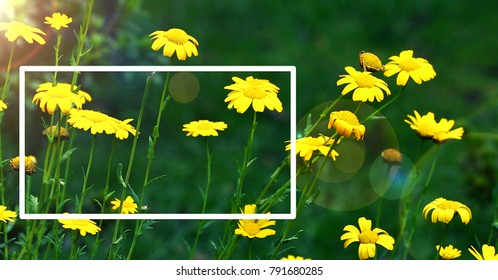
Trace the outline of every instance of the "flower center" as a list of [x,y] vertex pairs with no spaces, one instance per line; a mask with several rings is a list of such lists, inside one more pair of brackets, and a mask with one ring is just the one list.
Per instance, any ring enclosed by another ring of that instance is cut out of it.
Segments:
[[166,32],[165,37],[171,42],[178,45],[182,45],[187,42],[188,42],[188,36],[186,32],[180,29],[174,28],[172,28]]
[[400,61],[398,65],[401,69],[409,72],[412,71],[419,69],[420,67],[419,63],[417,62],[415,58],[405,58]]
[[244,230],[250,235],[256,235],[260,230],[260,228],[256,223],[252,222],[249,222],[244,225]]
[[244,95],[252,99],[261,99],[265,97],[266,95],[266,94],[260,87],[254,86],[250,86],[244,90]]
[[364,231],[366,232],[362,232],[359,236],[359,241],[363,244],[375,244],[378,240],[379,239],[378,234],[373,231]]
[[212,127],[210,123],[201,123],[198,125],[198,129],[203,130],[208,130],[212,129]]
[[361,89],[362,88],[373,88],[375,85],[375,78],[372,76],[366,73],[360,73],[355,77],[355,81]]
[[453,201],[449,201],[447,200],[438,205],[438,209],[439,208],[443,210],[452,209],[452,210],[460,208],[460,206],[457,202]]

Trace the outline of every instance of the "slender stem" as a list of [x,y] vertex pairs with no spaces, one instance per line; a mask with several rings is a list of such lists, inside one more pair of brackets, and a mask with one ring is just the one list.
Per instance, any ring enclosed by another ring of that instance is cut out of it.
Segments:
[[[93,8],[94,0],[87,0],[85,8],[85,15],[77,37],[78,43],[76,49],[76,53],[73,58],[74,60],[74,66],[78,66],[80,62],[81,57],[85,54],[83,51],[91,19],[92,10]],[[76,83],[79,73],[80,72],[74,72],[73,75],[71,84],[73,87]]]
[[333,102],[322,111],[320,115],[318,120],[313,124],[311,128],[306,131],[304,137],[305,137],[309,136],[318,125],[325,117],[327,117],[330,112],[335,106],[343,96],[344,95],[340,95],[337,99],[333,100],[335,101]]
[[382,193],[379,196],[378,205],[377,210],[375,227],[377,228],[379,226],[379,222],[381,218],[382,207],[384,200],[384,195],[388,190],[390,186],[391,179],[392,173],[395,177],[395,172],[392,172],[396,170],[394,165],[387,163],[386,166],[386,172],[384,178]]
[[443,231],[441,235],[440,240],[438,245],[440,246],[438,251],[437,249],[434,259],[437,260],[439,259],[440,253],[443,249],[444,247],[443,242],[444,244],[444,240],[448,231],[449,225],[449,223],[446,223]]
[[[148,76],[147,77],[146,82],[142,99],[136,127],[137,133],[134,139],[128,165],[127,171],[125,177],[125,183],[128,183],[129,178],[131,174],[132,167],[136,151],[136,147],[143,117],[145,110],[145,106],[147,102],[148,96],[150,89],[152,79],[155,73],[155,72]],[[127,259],[131,258],[137,239],[141,229],[142,222],[137,220],[135,224],[135,229],[131,245],[128,254]],[[119,227],[119,219],[116,222],[113,240],[116,236],[117,232],[117,228]],[[138,203],[143,204],[143,196]]]
[[406,243],[405,253],[404,251],[403,259],[406,259],[411,243],[416,228],[416,224],[421,211],[422,204],[424,200],[428,187],[434,172],[438,157],[439,151],[439,145],[437,145],[437,147],[436,154],[431,166],[429,173],[423,186],[422,189],[416,208],[415,207],[416,210],[413,215],[412,219],[412,223],[410,228],[410,232]]
[[[1,99],[2,101],[5,99],[7,91],[10,86],[9,82],[9,77],[11,65],[15,50],[15,47],[17,40],[12,43],[9,59],[7,66],[7,71],[6,73],[4,85],[2,89]],[[5,186],[4,177],[3,166],[0,166],[0,200],[2,205],[5,205]],[[3,162],[3,156],[2,137],[2,133],[0,133],[0,163]],[[3,112],[0,112],[0,131],[3,119]],[[21,156],[25,156],[23,155],[18,155]],[[4,241],[7,242],[7,240]]]
[[365,123],[373,117],[378,113],[395,101],[400,96],[401,96],[404,91],[406,87],[406,85],[401,88],[402,89],[398,92],[399,93],[392,98],[392,99],[385,103],[380,107],[372,113],[365,118],[361,123]]
[[[237,180],[236,188],[233,195],[232,202],[231,213],[235,213],[239,211],[237,210],[241,203],[243,185],[245,177],[251,156],[254,137],[256,127],[257,123],[257,112],[253,111],[250,130],[248,140],[244,149],[244,156],[242,164],[238,168],[238,172],[239,176]],[[233,222],[228,220],[225,226],[224,234],[222,242],[228,244],[223,248],[225,253],[221,253],[224,257],[228,257],[230,255],[227,251],[233,250],[233,246],[235,245],[233,236],[232,232],[232,228]]]
[[78,207],[78,213],[81,213],[85,195],[86,195],[87,189],[86,191],[89,174],[92,164],[94,154],[96,138],[96,135],[93,135],[90,149],[88,163],[83,183],[81,195]]
[[[208,142],[208,137],[205,137],[206,155],[207,165],[206,163],[207,168],[206,185],[205,190],[203,194],[203,203],[201,213],[204,214],[206,210],[207,203],[209,191],[211,180],[211,155]],[[192,246],[190,254],[190,259],[192,259],[196,250],[197,244],[198,246],[198,241],[201,234],[203,225],[205,224],[204,220],[199,220],[196,235],[193,246]]]
[[[57,39],[55,47],[55,66],[58,66],[60,57],[59,56],[60,45],[62,37],[62,34],[60,30],[57,30]],[[57,83],[57,71],[55,71],[53,75],[52,84],[54,87]]]
[[[336,144],[342,137],[339,137],[339,139],[335,139],[336,135],[335,133],[332,137],[332,142],[329,147],[329,151],[326,156],[324,156],[320,166],[317,173],[314,177],[312,183],[308,187],[308,183],[306,182],[296,207],[296,219],[289,221],[286,226],[279,241],[275,247],[273,251],[270,259],[274,259],[280,248],[286,239],[288,234],[294,223],[297,218],[306,204],[313,195],[315,191],[316,185],[321,174],[326,164],[330,158],[330,155],[333,151],[333,149]],[[308,167],[307,174],[310,175],[311,162],[309,162]]]
[[239,169],[239,177],[237,183],[236,189],[234,194],[234,198],[232,202],[232,206],[231,213],[236,213],[239,206],[240,206],[244,181],[251,156],[254,137],[256,127],[257,123],[257,112],[253,111],[250,131],[248,140],[244,150],[244,158],[242,163]]

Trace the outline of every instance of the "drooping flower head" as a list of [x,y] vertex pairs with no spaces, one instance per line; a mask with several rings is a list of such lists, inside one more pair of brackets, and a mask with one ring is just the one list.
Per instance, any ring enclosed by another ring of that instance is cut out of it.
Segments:
[[433,224],[439,221],[448,224],[453,218],[455,213],[458,213],[461,219],[462,223],[468,224],[472,217],[472,214],[470,208],[463,204],[459,202],[450,200],[440,197],[431,202],[425,206],[423,210],[423,214],[426,219],[430,211],[432,210],[431,220]]
[[453,247],[454,246],[450,244],[449,246],[443,247],[439,245],[436,245],[436,249],[439,253],[439,254],[442,259],[449,260],[457,258],[461,256],[461,250],[458,249]]
[[14,222],[13,218],[16,218],[17,216],[16,212],[9,210],[7,210],[7,207],[3,205],[0,205],[0,221],[4,222],[5,223],[10,222]]
[[312,260],[309,258],[305,258],[301,256],[288,255],[287,257],[283,257],[279,260]]
[[37,93],[33,96],[32,102],[39,106],[43,112],[47,112],[52,115],[55,111],[57,107],[60,109],[63,114],[67,114],[74,106],[78,109],[81,109],[83,104],[87,102],[92,100],[91,96],[86,92],[79,90],[75,93],[77,87],[75,86],[71,89],[71,84],[65,83],[59,83],[54,86],[50,81],[46,83],[40,84],[36,90]]
[[[336,141],[332,138],[323,136],[315,137],[309,136],[302,138],[296,139],[296,153],[306,161],[310,160],[313,156],[314,152],[318,150],[323,156],[330,156],[334,161],[336,158],[339,155],[337,151],[333,149],[331,150],[330,146]],[[285,148],[286,152],[291,149],[291,144],[287,144]]]
[[413,50],[406,50],[401,52],[399,56],[392,56],[389,58],[391,61],[385,65],[384,75],[389,77],[397,73],[399,73],[396,80],[397,85],[404,86],[407,84],[409,77],[418,84],[428,81],[432,79],[436,76],[436,72],[434,71],[433,67],[426,59],[413,57]]
[[[238,228],[233,232],[237,235],[241,235],[250,238],[264,238],[270,235],[275,235],[276,231],[272,229],[265,228],[269,226],[275,225],[276,222],[268,219],[261,219],[257,220],[251,219],[242,219],[244,220],[239,220],[238,224]],[[242,214],[256,214],[256,204],[251,204],[249,205],[245,205],[244,210],[240,209]],[[268,211],[267,214],[271,214]]]
[[27,43],[31,44],[35,41],[41,45],[43,45],[47,42],[39,35],[47,35],[43,31],[39,29],[20,22],[11,20],[9,23],[5,22],[0,22],[0,31],[6,31],[5,36],[9,42],[14,42],[18,37],[22,37]]
[[357,140],[363,139],[366,129],[364,125],[360,124],[358,119],[355,114],[349,111],[343,110],[345,111],[335,111],[331,112],[329,117],[328,128],[334,127],[337,131],[338,134],[348,138],[352,133],[354,136]]
[[341,94],[345,95],[350,92],[353,91],[352,101],[356,101],[367,102],[365,101],[373,102],[375,98],[379,102],[384,99],[384,91],[387,95],[391,94],[386,82],[378,78],[377,78],[370,74],[372,73],[367,71],[363,72],[356,71],[353,67],[349,66],[345,67],[345,69],[348,74],[346,75],[338,75],[342,78],[337,81],[337,86],[347,84],[347,86],[342,90]]
[[198,41],[193,37],[187,34],[184,30],[176,28],[172,28],[166,31],[155,31],[148,36],[151,36],[153,41],[151,48],[156,51],[163,47],[163,55],[165,56],[172,57],[175,51],[179,60],[186,60],[187,57],[196,56],[198,55],[198,51],[196,47],[199,45]]
[[217,122],[214,122],[206,120],[200,120],[198,121],[193,121],[187,124],[184,124],[183,127],[182,131],[186,131],[188,136],[196,137],[200,135],[201,136],[218,136],[218,130],[222,131],[226,129],[227,128],[227,124],[221,121]]
[[228,107],[229,109],[233,107],[237,110],[238,113],[244,113],[251,105],[255,112],[263,112],[265,108],[279,112],[283,110],[282,104],[277,95],[279,88],[268,80],[255,78],[249,76],[244,80],[237,77],[232,77],[232,79],[235,83],[224,87],[224,89],[231,90],[231,91],[225,99],[224,102],[229,102]]
[[61,14],[60,12],[55,12],[57,13],[53,13],[51,17],[48,16],[44,18],[47,20],[43,23],[50,25],[50,27],[57,29],[55,30],[59,30],[63,27],[68,29],[68,24],[72,22],[73,21],[71,17],[69,17],[65,14]]
[[115,200],[110,202],[113,206],[112,205],[112,210],[116,210],[121,206],[121,213],[122,214],[136,213],[138,212],[137,207],[138,209],[138,205],[136,204],[131,196],[127,196],[125,200],[123,201],[122,206],[121,205],[121,202],[119,199],[115,198]]
[[[35,156],[29,155],[31,156],[25,156],[24,158],[25,172],[27,175],[31,175],[37,171],[36,167],[37,161]],[[15,170],[17,171],[19,170],[20,162],[20,157],[18,156],[13,158],[9,160],[9,162],[11,170]]]
[[[78,230],[81,236],[86,236],[87,233],[94,235],[98,232],[102,230],[98,227],[94,221],[87,219],[58,219],[59,223],[62,224],[63,228],[74,230]],[[69,213],[65,213],[63,214],[67,214]]]
[[490,245],[484,244],[482,246],[482,255],[472,246],[468,249],[471,254],[478,260],[498,260],[498,254],[496,254],[495,247]]
[[362,217],[358,219],[359,229],[353,225],[348,225],[344,227],[344,231],[347,231],[341,236],[341,240],[345,241],[344,248],[347,248],[351,243],[356,242],[360,242],[358,252],[360,260],[366,260],[366,259],[375,257],[376,253],[376,245],[380,245],[389,250],[393,250],[394,245],[395,241],[386,231],[379,228],[374,228],[372,231],[372,221],[365,218],[366,217]]

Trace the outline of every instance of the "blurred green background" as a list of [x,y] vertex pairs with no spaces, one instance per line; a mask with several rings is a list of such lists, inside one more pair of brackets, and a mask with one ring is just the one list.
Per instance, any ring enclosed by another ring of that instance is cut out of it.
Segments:
[[[82,60],[82,65],[168,65],[168,59],[150,49],[149,33],[174,27],[182,28],[199,41],[199,56],[189,59],[180,65],[293,65],[297,67],[297,119],[301,122],[311,111],[315,117],[325,105],[337,98],[343,89],[335,84],[347,65],[358,68],[357,54],[362,50],[374,52],[387,64],[389,57],[408,49],[414,50],[414,56],[428,59],[437,73],[436,79],[421,85],[409,84],[404,94],[383,112],[386,119],[372,121],[368,124],[365,139],[354,151],[363,150],[363,162],[348,179],[321,181],[321,202],[308,205],[295,223],[292,233],[300,232],[297,239],[285,245],[286,252],[315,259],[357,259],[357,243],[344,250],[340,237],[344,226],[350,224],[357,225],[357,219],[362,216],[375,220],[377,205],[369,177],[381,150],[397,145],[408,162],[417,162],[416,154],[421,141],[403,120],[415,110],[423,114],[432,111],[438,120],[443,117],[456,120],[456,127],[463,126],[466,132],[462,141],[450,141],[442,145],[436,169],[426,198],[428,202],[440,196],[466,204],[473,210],[473,218],[469,225],[463,226],[457,217],[451,222],[446,242],[462,250],[462,259],[472,259],[466,248],[487,242],[496,203],[497,154],[498,56],[498,22],[494,1],[439,1],[433,0],[411,1],[270,1],[254,0],[230,1],[226,0],[208,1],[96,1],[92,19],[89,42],[94,47]],[[216,176],[228,182],[236,182],[236,161],[242,158],[242,147],[247,138],[249,115],[239,115],[219,105],[228,92],[222,87],[231,83],[230,75],[215,81],[200,75],[201,92],[197,100],[190,104],[170,103],[164,116],[164,128],[159,139],[152,176],[168,175],[148,190],[157,202],[172,203],[171,208],[192,211],[192,196],[204,182],[204,147],[201,139],[185,139],[184,134],[169,130],[195,119],[230,120],[228,138],[211,139],[224,141],[213,146]],[[123,119],[131,117],[127,112],[135,112],[141,97],[145,78],[122,76],[105,78],[106,83],[99,82],[98,78],[81,78],[82,87],[94,94],[91,106],[98,106],[111,115]],[[197,221],[158,221],[153,230],[141,236],[135,254],[136,259],[181,259],[189,257],[183,241],[193,242]],[[265,155],[252,170],[255,185],[264,183],[285,154],[283,141],[288,140],[289,130],[281,125],[289,122],[288,116],[266,112],[259,115],[257,133],[267,139],[255,143],[255,154]],[[73,28],[80,24],[84,1],[27,1],[17,15],[41,28],[44,17],[54,11],[60,11],[74,17]],[[413,246],[416,250],[410,257],[415,259],[432,258],[443,227],[420,218]],[[16,54],[17,65],[52,65],[54,33],[47,29],[47,45],[33,51],[27,46],[20,47]],[[218,245],[225,221],[214,221],[202,236],[196,258],[215,258],[212,242]],[[379,226],[397,237],[399,199],[385,200]],[[277,238],[252,241],[254,257],[267,258],[266,250]],[[62,65],[66,64],[75,40],[71,30],[64,30]],[[183,180],[185,174],[196,180],[187,192],[178,188],[166,188],[169,183]],[[219,185],[223,191],[213,205],[223,205],[230,194],[230,185]],[[247,258],[247,240],[243,240],[232,258]],[[28,153],[35,154],[43,148],[43,143],[28,143]],[[157,92],[150,97],[158,99],[162,83],[160,77],[152,85]],[[399,92],[394,78],[386,79],[393,94]],[[155,120],[145,119],[143,131],[149,131]],[[349,94],[340,105],[344,108],[352,108]],[[288,85],[279,84],[281,97],[288,93]],[[5,65],[7,49],[2,45],[1,65]],[[79,151],[81,166],[87,165],[84,151]],[[142,158],[137,158],[136,165],[145,165],[145,150]],[[277,220],[277,236],[284,223]],[[128,155],[127,149],[121,157],[125,163]],[[137,174],[135,182],[141,184],[141,174]],[[430,145],[426,144],[423,150],[431,152]],[[15,114],[4,119],[17,120]],[[377,109],[378,102],[367,104]],[[178,173],[168,173],[171,169],[183,171]],[[11,145],[16,146],[14,132]],[[26,104],[35,113],[34,105]],[[13,121],[11,131],[16,132]],[[491,242],[496,243],[496,233]]]

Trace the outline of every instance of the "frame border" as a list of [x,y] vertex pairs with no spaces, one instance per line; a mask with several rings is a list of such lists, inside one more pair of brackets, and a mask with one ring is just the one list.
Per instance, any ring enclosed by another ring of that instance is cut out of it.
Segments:
[[176,214],[172,213],[164,214],[159,213],[137,214],[40,214],[30,214],[26,213],[25,174],[25,134],[25,74],[28,72],[290,72],[290,99],[291,129],[290,133],[291,155],[295,154],[296,148],[296,66],[19,66],[19,155],[20,159],[19,168],[19,218],[36,220],[75,219],[127,220],[153,219],[158,220],[214,220],[259,219],[292,220],[296,218],[296,156],[290,156],[291,179],[290,213],[280,214],[253,214],[207,213],[203,214],[199,213],[180,213]]

